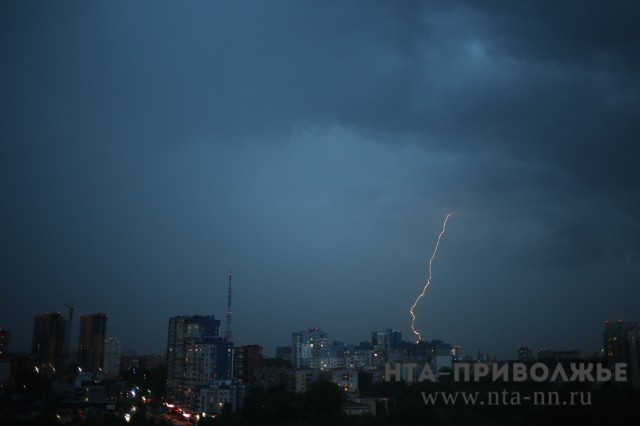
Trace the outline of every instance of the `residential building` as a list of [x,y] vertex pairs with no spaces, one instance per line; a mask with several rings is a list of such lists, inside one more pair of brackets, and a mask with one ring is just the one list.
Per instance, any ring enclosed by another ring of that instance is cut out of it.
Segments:
[[120,372],[121,348],[120,343],[117,337],[108,336],[110,337],[106,337],[104,345],[104,372],[107,376],[114,377],[119,376]]
[[288,375],[289,383],[288,389],[292,392],[298,393],[302,393],[306,391],[311,384],[318,381],[320,376],[319,369],[298,369]]
[[373,350],[379,362],[384,363],[391,360],[391,353],[402,344],[402,335],[399,330],[386,329],[385,330],[372,332],[372,340]]
[[261,367],[263,358],[262,351],[262,347],[258,345],[248,345],[235,348],[234,347],[233,378],[237,379],[244,383],[255,384],[256,378],[255,374],[257,369]]
[[533,356],[532,351],[529,347],[525,345],[522,345],[518,347],[517,351],[518,357],[516,358],[520,361],[529,361],[533,359]]
[[199,388],[207,387],[217,379],[218,372],[219,344],[219,331],[220,321],[215,319],[214,315],[199,316],[182,316],[170,317],[169,322],[166,360],[167,378],[167,397],[181,404],[194,407],[198,403]]
[[354,370],[336,370],[332,372],[331,381],[336,384],[345,392],[352,395],[359,395],[358,380],[358,372]]
[[640,388],[640,323],[636,322],[626,322],[619,320],[614,323],[605,320],[605,329],[603,333],[605,355],[609,368],[613,368],[616,363],[625,363],[627,367],[627,374],[628,380],[636,389]]
[[8,359],[4,361],[0,361],[0,387],[3,387],[10,384],[11,378],[11,372],[12,368],[11,363]]
[[211,383],[208,387],[200,389],[198,401],[194,408],[198,413],[213,414],[221,414],[225,406],[229,406],[234,412],[242,408],[244,400],[249,392],[249,385],[238,381],[234,380],[222,380]]
[[78,362],[79,366],[83,371],[96,373],[102,369],[104,361],[104,349],[106,334],[107,315],[103,313],[97,313],[93,314],[80,315],[80,332],[79,345]]
[[321,367],[321,357],[327,344],[327,334],[317,327],[311,327],[307,330],[292,333],[292,347],[293,367],[297,369],[309,368],[319,370]]
[[40,368],[45,367],[62,372],[64,361],[65,331],[66,321],[59,312],[51,313],[48,312],[41,315],[34,316],[34,320],[32,346],[32,354],[36,365]]

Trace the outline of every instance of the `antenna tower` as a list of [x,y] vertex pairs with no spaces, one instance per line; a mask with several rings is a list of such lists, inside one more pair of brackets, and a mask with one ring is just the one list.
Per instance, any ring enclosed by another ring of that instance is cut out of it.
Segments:
[[226,324],[226,342],[233,342],[232,331],[232,273],[233,272],[229,271],[228,276],[229,280],[228,287],[228,301],[227,305]]

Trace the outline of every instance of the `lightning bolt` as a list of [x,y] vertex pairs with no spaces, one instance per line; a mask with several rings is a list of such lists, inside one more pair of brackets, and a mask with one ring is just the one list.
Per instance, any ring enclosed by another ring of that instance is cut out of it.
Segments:
[[418,296],[409,311],[412,318],[411,325],[412,331],[417,337],[417,342],[421,341],[421,335],[416,329],[414,325],[416,317],[414,313],[414,309],[419,302],[424,296],[431,282],[432,276],[432,267],[433,261],[436,255],[442,237],[446,230],[447,222],[452,213],[447,213],[443,223],[442,228],[438,236],[436,244],[433,252],[431,257],[429,261],[429,275],[427,280],[422,291]]

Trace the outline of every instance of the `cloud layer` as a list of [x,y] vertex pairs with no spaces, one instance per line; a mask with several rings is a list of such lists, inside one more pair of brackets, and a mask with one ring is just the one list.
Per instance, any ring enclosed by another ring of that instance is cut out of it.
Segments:
[[[131,3],[3,4],[0,16],[1,53],[5,66],[0,69],[2,282],[12,295],[2,298],[0,326],[10,329],[16,349],[29,349],[31,317],[44,310],[61,310],[71,301],[83,312],[99,310],[110,313],[110,332],[121,336],[126,348],[163,351],[168,316],[193,313],[225,314],[225,271],[232,267],[237,277],[236,318],[238,343],[287,344],[292,331],[314,324],[323,327],[332,337],[354,342],[367,337],[370,330],[391,327],[409,334],[408,308],[422,286],[428,258],[445,212],[455,211],[435,267],[433,285],[418,311],[418,322],[428,336],[510,357],[516,344],[598,349],[601,319],[636,315],[640,244],[639,54],[638,5],[634,2],[530,2],[456,2],[437,2],[241,3]],[[493,333],[507,319],[519,329]]]

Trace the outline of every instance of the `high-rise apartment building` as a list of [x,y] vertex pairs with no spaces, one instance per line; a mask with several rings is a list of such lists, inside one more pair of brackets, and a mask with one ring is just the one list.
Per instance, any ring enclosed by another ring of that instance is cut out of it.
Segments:
[[104,359],[103,370],[106,375],[112,377],[119,376],[120,372],[120,368],[121,348],[119,340],[117,337],[113,337],[109,336],[111,337],[106,337],[104,345]]
[[103,367],[104,359],[104,348],[106,333],[107,314],[101,313],[80,315],[80,331],[78,360],[79,366],[83,371],[96,373]]
[[167,374],[167,396],[177,402],[187,405],[195,405],[198,395],[198,388],[207,386],[217,378],[217,368],[219,333],[220,321],[215,319],[213,315],[206,316],[181,316],[171,317],[169,321],[166,364]]
[[402,335],[399,330],[386,329],[385,330],[372,332],[372,343],[375,356],[380,363],[391,361],[391,355],[392,351],[400,346],[402,342]]
[[258,345],[249,345],[234,348],[233,377],[247,384],[255,384],[255,373],[258,368],[262,367],[263,356],[262,351],[262,347]]
[[292,333],[292,349],[293,367],[299,369],[303,368],[320,369],[321,365],[320,361],[324,350],[327,345],[327,334],[317,327],[311,327],[307,330]]
[[37,366],[41,366],[51,367],[61,372],[63,368],[64,359],[65,331],[66,321],[59,312],[53,313],[48,312],[41,315],[34,316],[34,320],[32,344],[32,355]]

